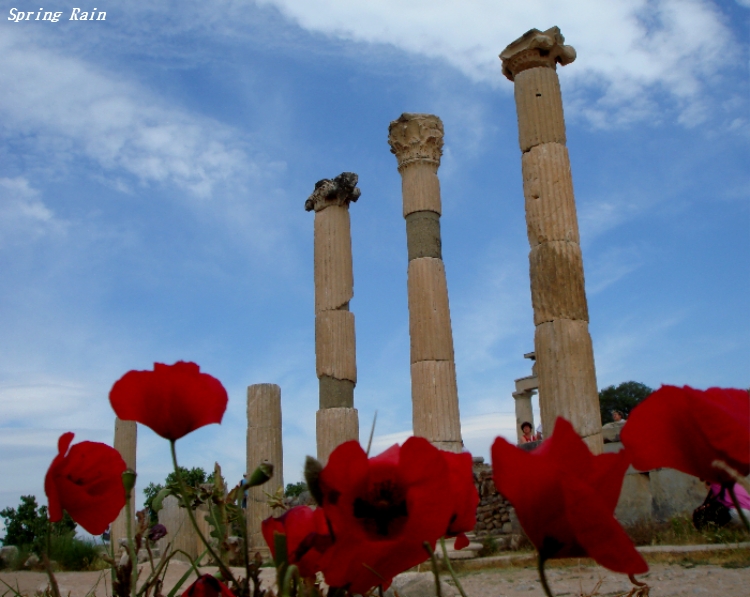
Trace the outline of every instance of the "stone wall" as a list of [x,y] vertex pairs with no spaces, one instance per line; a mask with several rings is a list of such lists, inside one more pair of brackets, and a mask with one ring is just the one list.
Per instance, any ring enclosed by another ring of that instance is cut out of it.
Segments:
[[515,517],[513,509],[509,502],[501,495],[496,490],[492,476],[492,469],[490,465],[484,464],[483,458],[475,458],[474,469],[475,483],[479,492],[480,500],[477,510],[477,523],[475,529],[475,536],[479,540],[489,536],[493,537],[508,536],[514,533],[515,527],[513,523]]

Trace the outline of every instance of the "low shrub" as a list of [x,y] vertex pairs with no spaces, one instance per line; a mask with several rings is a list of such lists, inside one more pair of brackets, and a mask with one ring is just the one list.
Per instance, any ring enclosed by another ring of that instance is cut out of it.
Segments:
[[100,549],[94,541],[81,539],[69,535],[65,536],[52,537],[50,551],[50,559],[55,561],[62,570],[71,571],[81,571],[101,569],[103,562],[100,556]]
[[733,543],[750,540],[750,533],[742,527],[731,525],[720,528],[710,526],[700,531],[696,530],[689,515],[675,516],[666,522],[643,521],[624,527],[627,533],[636,545],[688,545],[726,543]]

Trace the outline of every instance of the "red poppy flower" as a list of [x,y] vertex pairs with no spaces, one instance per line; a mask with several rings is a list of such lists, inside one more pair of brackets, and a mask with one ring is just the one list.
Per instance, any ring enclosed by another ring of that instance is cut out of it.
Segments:
[[446,533],[454,508],[453,500],[447,498],[449,469],[442,453],[423,438],[411,437],[400,448],[397,444],[370,460],[356,441],[346,442],[334,450],[320,476],[320,487],[323,497],[323,507],[333,535],[334,543],[325,553],[321,562],[326,581],[331,587],[347,587],[352,594],[360,594],[377,585],[387,588],[395,575],[427,559],[428,555],[423,546],[425,540],[434,548],[437,539]]
[[213,576],[207,574],[199,577],[182,595],[182,597],[235,597],[234,593],[227,587]]
[[453,548],[460,550],[469,545],[469,541],[465,533],[473,530],[476,524],[476,510],[479,503],[479,497],[477,489],[474,483],[473,466],[473,458],[469,452],[457,453],[441,451],[449,468],[448,481],[448,488],[453,501],[453,511],[446,535],[450,537],[457,537]]
[[101,443],[85,441],[70,447],[74,435],[71,431],[62,435],[58,441],[58,454],[51,464],[46,475],[44,484],[49,506],[49,518],[51,522],[59,522],[62,518],[65,509],[73,519],[92,535],[101,535],[117,516],[125,505],[125,491],[122,481],[122,474],[126,468],[126,464],[116,449]]
[[275,558],[275,548],[274,533],[286,535],[287,547],[287,563],[296,565],[302,577],[314,577],[320,569],[319,563],[322,555],[332,542],[324,513],[321,508],[313,508],[306,506],[296,506],[277,518],[271,517],[262,522],[262,535]]
[[556,421],[552,436],[531,452],[524,451],[512,445],[502,438],[497,438],[491,448],[496,489],[513,504],[522,527],[539,552],[542,559],[588,556],[613,571],[629,574],[644,573],[649,568],[613,515],[619,496],[624,475],[630,463],[625,450],[615,454],[592,455],[568,421],[560,417]]
[[634,409],[621,432],[621,440],[631,454],[633,464],[639,471],[662,467],[669,467],[712,482],[727,483],[733,481],[726,473],[712,466],[713,460],[721,460],[744,476],[750,475],[750,395],[746,390],[713,388],[703,391],[687,387],[663,386]]
[[134,420],[147,426],[166,439],[176,440],[205,425],[221,422],[228,400],[227,392],[216,378],[201,372],[197,363],[179,361],[173,365],[154,363],[154,371],[130,371],[115,383],[110,393],[110,402],[117,416],[123,420]]

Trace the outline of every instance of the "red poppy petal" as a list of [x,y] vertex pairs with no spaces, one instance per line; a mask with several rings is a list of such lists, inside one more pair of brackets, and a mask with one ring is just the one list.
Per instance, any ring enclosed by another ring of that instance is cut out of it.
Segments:
[[109,446],[96,442],[83,442],[70,446],[73,436],[70,432],[62,435],[58,443],[59,453],[51,465],[45,478],[45,491],[48,496],[50,519],[53,523],[62,519],[63,510],[67,511],[76,522],[93,535],[102,534],[110,523],[115,519],[125,504],[125,493],[121,476],[126,466],[120,454]]
[[577,479],[569,478],[563,485],[563,492],[567,516],[574,531],[576,543],[581,546],[586,554],[608,569],[625,574],[640,574],[648,571],[648,565],[620,525],[614,518],[612,512],[591,487]]
[[723,460],[744,475],[750,474],[750,395],[743,390],[721,390],[716,388],[703,392],[686,387],[663,386],[633,410],[621,433],[623,443],[631,454],[634,466],[640,470],[668,467],[714,482],[724,482],[729,480],[726,474],[714,468],[711,463],[717,459]]
[[538,448],[530,453],[520,449],[499,437],[495,441],[492,447],[493,476],[497,491],[512,503],[520,523],[532,543],[540,550],[548,533],[565,536],[569,533],[562,500],[562,489],[560,485],[560,473],[547,456],[552,439],[547,440]]
[[456,538],[454,544],[454,550],[460,550],[468,546],[470,542],[466,534],[464,533],[459,533]]
[[227,405],[228,397],[226,391],[218,380],[202,372],[195,363],[179,362],[172,365],[155,363],[153,371],[130,371],[115,383],[110,393],[110,402],[118,417],[124,420],[134,420],[148,426],[164,438],[176,440],[205,425],[221,422]]

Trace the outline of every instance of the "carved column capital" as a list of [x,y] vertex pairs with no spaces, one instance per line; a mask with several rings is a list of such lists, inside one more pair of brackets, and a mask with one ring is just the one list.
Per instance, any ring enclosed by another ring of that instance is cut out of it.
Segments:
[[506,47],[500,55],[503,73],[509,80],[513,81],[516,75],[526,69],[537,67],[546,67],[555,69],[557,63],[563,66],[573,62],[576,57],[575,49],[571,46],[564,45],[564,38],[557,26],[542,32],[537,29],[532,29]]
[[436,168],[439,166],[442,153],[444,131],[441,119],[435,115],[423,114],[404,113],[396,120],[390,123],[388,141],[392,151],[397,157],[399,170],[413,162],[425,162],[434,164]]
[[348,207],[350,202],[356,202],[361,194],[361,190],[356,187],[358,180],[358,175],[351,172],[345,172],[333,179],[325,179],[318,181],[315,185],[315,190],[305,202],[305,210],[318,212],[332,205]]

